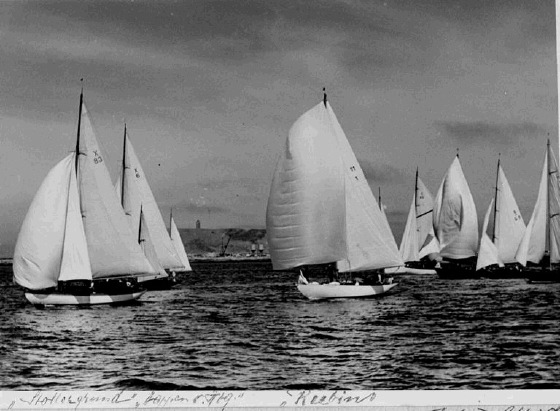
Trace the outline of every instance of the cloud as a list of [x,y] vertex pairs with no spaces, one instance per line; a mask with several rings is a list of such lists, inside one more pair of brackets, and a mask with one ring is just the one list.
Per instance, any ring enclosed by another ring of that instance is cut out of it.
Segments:
[[490,141],[498,143],[507,143],[522,138],[535,138],[546,133],[546,129],[542,126],[531,122],[509,123],[494,123],[482,121],[471,122],[449,121],[441,121],[435,123],[436,127],[440,128],[449,136],[457,140],[478,143],[482,141],[486,142]]
[[390,165],[374,163],[367,160],[358,159],[367,180],[371,183],[381,184],[382,183],[396,183],[405,181],[406,177],[404,175],[402,171],[397,168]]

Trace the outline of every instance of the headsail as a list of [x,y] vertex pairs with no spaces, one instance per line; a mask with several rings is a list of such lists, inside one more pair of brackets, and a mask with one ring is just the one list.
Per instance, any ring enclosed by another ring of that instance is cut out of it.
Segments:
[[418,231],[416,213],[415,195],[414,194],[408,215],[399,250],[399,251],[404,262],[419,261],[418,244]]
[[104,163],[105,159],[100,150],[85,104],[82,104],[81,116],[80,145],[78,180],[80,188],[82,214],[93,278],[102,278],[123,275],[135,275],[155,272],[142,252],[115,194],[108,171]]
[[282,155],[277,164],[271,186],[266,215],[267,234],[273,266],[276,270],[293,268],[301,265],[326,263],[340,260],[346,257],[346,205],[344,165],[340,156],[336,137],[324,104],[320,103],[300,117],[292,126],[289,132]]
[[121,183],[117,188],[121,188],[121,202],[126,214],[131,216],[132,223],[139,221],[139,215],[140,205],[142,205],[144,216],[152,237],[155,250],[162,266],[166,269],[173,269],[184,268],[180,260],[167,232],[164,221],[156,201],[137,156],[128,136],[125,131],[124,156],[124,178]]
[[182,241],[180,234],[173,218],[171,216],[170,221],[170,238],[175,248],[183,266],[184,266],[186,271],[192,271],[189,260]]
[[496,264],[503,268],[504,264],[499,255],[497,248],[491,240],[486,232],[488,227],[490,214],[491,214],[494,203],[494,200],[492,199],[486,212],[483,224],[482,232],[478,254],[477,259],[476,270],[478,270],[488,266]]
[[68,198],[71,170],[74,166],[74,154],[70,154],[51,169],[45,178],[34,197],[24,220],[17,239],[13,259],[14,280],[23,287],[35,290],[57,286],[64,244]]
[[441,184],[436,196],[433,220],[436,235],[441,248],[440,253],[443,258],[462,259],[476,255],[478,240],[478,226],[476,208],[469,188],[461,167],[458,156],[456,156]]
[[149,228],[144,217],[142,210],[140,210],[138,242],[140,245],[147,259],[156,272],[159,274],[157,278],[164,278],[168,277],[168,275],[163,268],[160,263],[158,259],[157,255],[150,233]]

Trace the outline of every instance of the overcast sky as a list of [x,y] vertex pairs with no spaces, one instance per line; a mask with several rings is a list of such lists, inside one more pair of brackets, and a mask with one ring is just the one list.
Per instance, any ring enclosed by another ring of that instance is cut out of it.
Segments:
[[75,146],[80,80],[84,78],[85,99],[114,179],[120,162],[124,122],[164,216],[172,206],[179,228],[193,227],[198,218],[204,227],[264,227],[267,197],[273,169],[292,122],[322,99],[321,87],[326,87],[330,101],[376,195],[379,186],[396,239],[400,239],[412,194],[415,168],[434,195],[457,150],[481,219],[493,193],[498,154],[527,223],[536,197],[546,139],[550,137],[557,153],[557,105],[554,1],[499,0],[339,1],[293,0],[275,1],[205,0],[191,1],[4,1],[0,3],[0,169],[1,175],[0,256],[10,255],[20,226],[32,198],[48,170]]

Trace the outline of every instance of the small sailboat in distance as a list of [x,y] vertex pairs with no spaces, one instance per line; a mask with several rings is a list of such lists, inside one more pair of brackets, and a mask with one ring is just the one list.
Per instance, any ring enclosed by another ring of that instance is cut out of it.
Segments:
[[445,278],[475,278],[480,275],[476,272],[474,258],[477,252],[478,244],[478,224],[476,207],[457,154],[449,168],[438,190],[434,205],[433,222],[436,236],[440,245],[440,253],[442,260],[436,268],[438,276]]
[[323,101],[302,115],[290,128],[283,152],[274,172],[266,212],[267,234],[273,268],[277,270],[297,269],[299,273],[298,290],[309,299],[368,297],[384,294],[395,286],[390,280],[384,283],[368,284],[355,277],[347,282],[332,281],[326,285],[308,281],[306,271],[313,271],[318,267],[337,267],[331,274],[364,272],[368,270],[378,270],[388,267],[397,267],[403,264],[387,220],[378,206],[362,170],[336,117],[324,93]]
[[34,305],[89,305],[127,302],[138,298],[145,292],[137,286],[136,278],[155,272],[144,256],[127,222],[113,190],[103,154],[100,150],[83,98],[83,90],[80,96],[76,150],[52,168],[37,191],[22,225],[15,247],[13,262],[14,281],[25,289],[25,297]]
[[439,246],[433,228],[433,197],[419,177],[417,168],[415,182],[415,189],[408,215],[399,250],[406,265],[405,270],[410,273],[423,274],[436,274],[434,267],[439,257]]

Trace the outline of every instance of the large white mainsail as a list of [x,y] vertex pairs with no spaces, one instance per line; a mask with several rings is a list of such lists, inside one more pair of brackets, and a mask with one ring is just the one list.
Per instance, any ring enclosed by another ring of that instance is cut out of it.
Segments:
[[525,232],[526,227],[507,179],[503,170],[500,164],[498,164],[495,216],[494,219],[493,240],[501,260],[505,263],[512,263],[516,262],[515,256]]
[[488,266],[496,264],[503,268],[504,264],[499,255],[498,249],[489,237],[486,231],[488,227],[490,214],[491,214],[494,203],[494,199],[492,199],[486,212],[483,224],[482,232],[478,254],[477,259],[476,270],[478,270]]
[[347,253],[346,242],[346,202],[344,164],[340,156],[336,137],[324,104],[320,103],[301,116],[291,127],[281,156],[275,170],[271,186],[266,215],[267,234],[272,263],[275,270],[290,269],[301,265],[328,263],[344,259]]
[[548,153],[545,153],[538,194],[536,202],[529,222],[516,254],[516,260],[523,265],[530,261],[536,264],[540,262],[545,254],[546,246],[547,205],[548,199],[547,191],[548,183]]
[[144,217],[152,238],[154,247],[160,263],[164,269],[175,270],[183,267],[176,250],[170,239],[162,216],[156,201],[134,149],[127,134],[125,129],[123,162],[124,166],[116,189],[121,189],[120,197],[123,208],[130,219],[133,228],[138,227],[140,205],[142,207]]
[[440,245],[440,253],[442,257],[452,259],[463,259],[476,255],[478,243],[478,225],[476,209],[473,198],[464,175],[457,155],[448,170],[440,186],[436,196],[433,219],[435,232]]
[[74,154],[70,154],[51,169],[45,178],[34,197],[24,220],[18,236],[14,252],[13,261],[14,280],[20,285],[29,289],[35,290],[53,287],[57,286],[64,246],[65,231],[71,170],[74,165]]
[[181,262],[184,267],[184,271],[192,271],[189,260],[182,241],[180,234],[173,218],[174,217],[170,217],[170,238],[176,250]]
[[82,214],[93,278],[102,278],[115,276],[130,275],[154,274],[155,272],[145,257],[138,244],[115,193],[108,171],[104,163],[105,159],[100,150],[85,104],[81,106],[81,125],[79,145],[79,162],[78,179],[80,190]]

